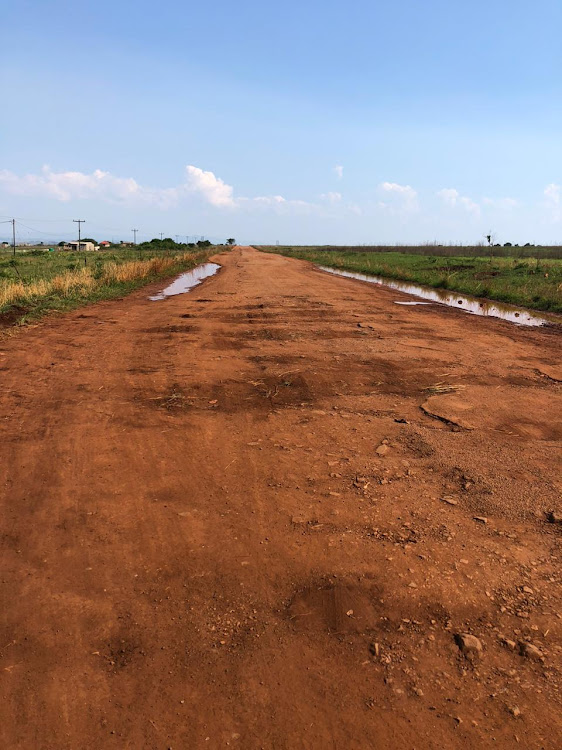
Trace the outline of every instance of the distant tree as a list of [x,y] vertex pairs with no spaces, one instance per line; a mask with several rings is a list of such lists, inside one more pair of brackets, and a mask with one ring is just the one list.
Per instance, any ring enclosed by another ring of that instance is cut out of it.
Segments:
[[95,245],[97,245],[97,243],[95,239],[91,238],[81,238],[81,242],[90,242],[94,244]]
[[504,242],[504,247],[512,247],[512,243],[508,242],[506,242],[505,244]]
[[201,248],[211,247],[211,242],[208,240],[201,240],[197,242],[197,246]]
[[235,239],[233,238],[229,238],[226,240],[226,244],[229,245],[234,245],[235,243]]
[[167,237],[162,240],[163,245],[164,244],[176,244],[174,240],[171,238]]
[[64,247],[66,244],[66,242],[62,241],[57,244],[58,247]]

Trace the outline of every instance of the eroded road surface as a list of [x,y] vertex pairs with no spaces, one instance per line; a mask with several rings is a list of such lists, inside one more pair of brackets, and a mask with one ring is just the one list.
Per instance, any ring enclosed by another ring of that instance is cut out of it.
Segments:
[[0,340],[1,633],[0,652],[0,747],[36,750],[237,748],[294,749],[560,748],[562,727],[561,489],[560,332],[525,328],[440,307],[395,305],[408,298],[398,292],[328,275],[303,262],[239,248],[215,258],[223,269],[188,294],[151,303],[161,284],[53,319]]

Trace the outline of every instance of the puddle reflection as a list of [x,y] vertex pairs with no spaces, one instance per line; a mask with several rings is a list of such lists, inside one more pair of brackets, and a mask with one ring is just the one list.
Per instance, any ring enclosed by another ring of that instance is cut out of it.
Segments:
[[166,299],[168,297],[182,294],[187,292],[199,284],[205,279],[215,274],[221,266],[214,263],[205,263],[187,272],[181,274],[168,286],[158,294],[153,296],[149,297],[150,300],[155,301]]
[[[322,270],[335,275],[351,278],[377,284],[416,296],[436,303],[448,305],[475,315],[496,317],[516,324],[530,326],[560,325],[560,319],[555,316],[549,316],[545,314],[536,315],[525,309],[497,302],[493,302],[463,295],[450,291],[425,287],[407,282],[392,280],[383,277],[336,269],[323,266],[316,266]],[[410,305],[421,305],[430,303],[413,301],[409,302],[403,301],[395,304]]]

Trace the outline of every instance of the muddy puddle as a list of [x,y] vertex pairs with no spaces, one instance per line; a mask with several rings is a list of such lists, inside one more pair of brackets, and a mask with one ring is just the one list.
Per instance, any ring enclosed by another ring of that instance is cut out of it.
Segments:
[[205,263],[187,272],[181,274],[168,286],[156,295],[149,297],[149,300],[156,301],[165,299],[169,297],[185,293],[198,285],[205,279],[215,274],[219,270],[220,265],[213,263]]
[[444,304],[474,315],[496,317],[516,324],[528,326],[560,325],[560,318],[546,314],[535,314],[528,310],[497,302],[493,302],[449,291],[427,287],[377,276],[342,270],[321,266],[316,267],[322,270],[335,275],[376,284],[415,296],[430,301],[394,301],[400,305],[428,305],[433,303]]

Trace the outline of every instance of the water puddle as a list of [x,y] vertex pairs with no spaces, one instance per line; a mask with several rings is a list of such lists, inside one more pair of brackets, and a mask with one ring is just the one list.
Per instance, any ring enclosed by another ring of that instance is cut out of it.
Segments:
[[463,295],[454,292],[422,286],[406,282],[389,279],[383,277],[336,269],[323,266],[316,266],[320,269],[332,274],[376,284],[419,297],[430,302],[410,301],[398,302],[395,304],[410,305],[424,305],[433,302],[450,306],[474,315],[496,317],[516,324],[530,326],[560,325],[561,320],[558,316],[542,313],[536,315],[528,310],[497,302],[493,302]]
[[150,300],[156,301],[165,299],[169,297],[185,293],[198,285],[205,279],[215,274],[219,270],[220,265],[213,263],[205,263],[187,272],[181,274],[168,286],[156,295],[149,297]]

